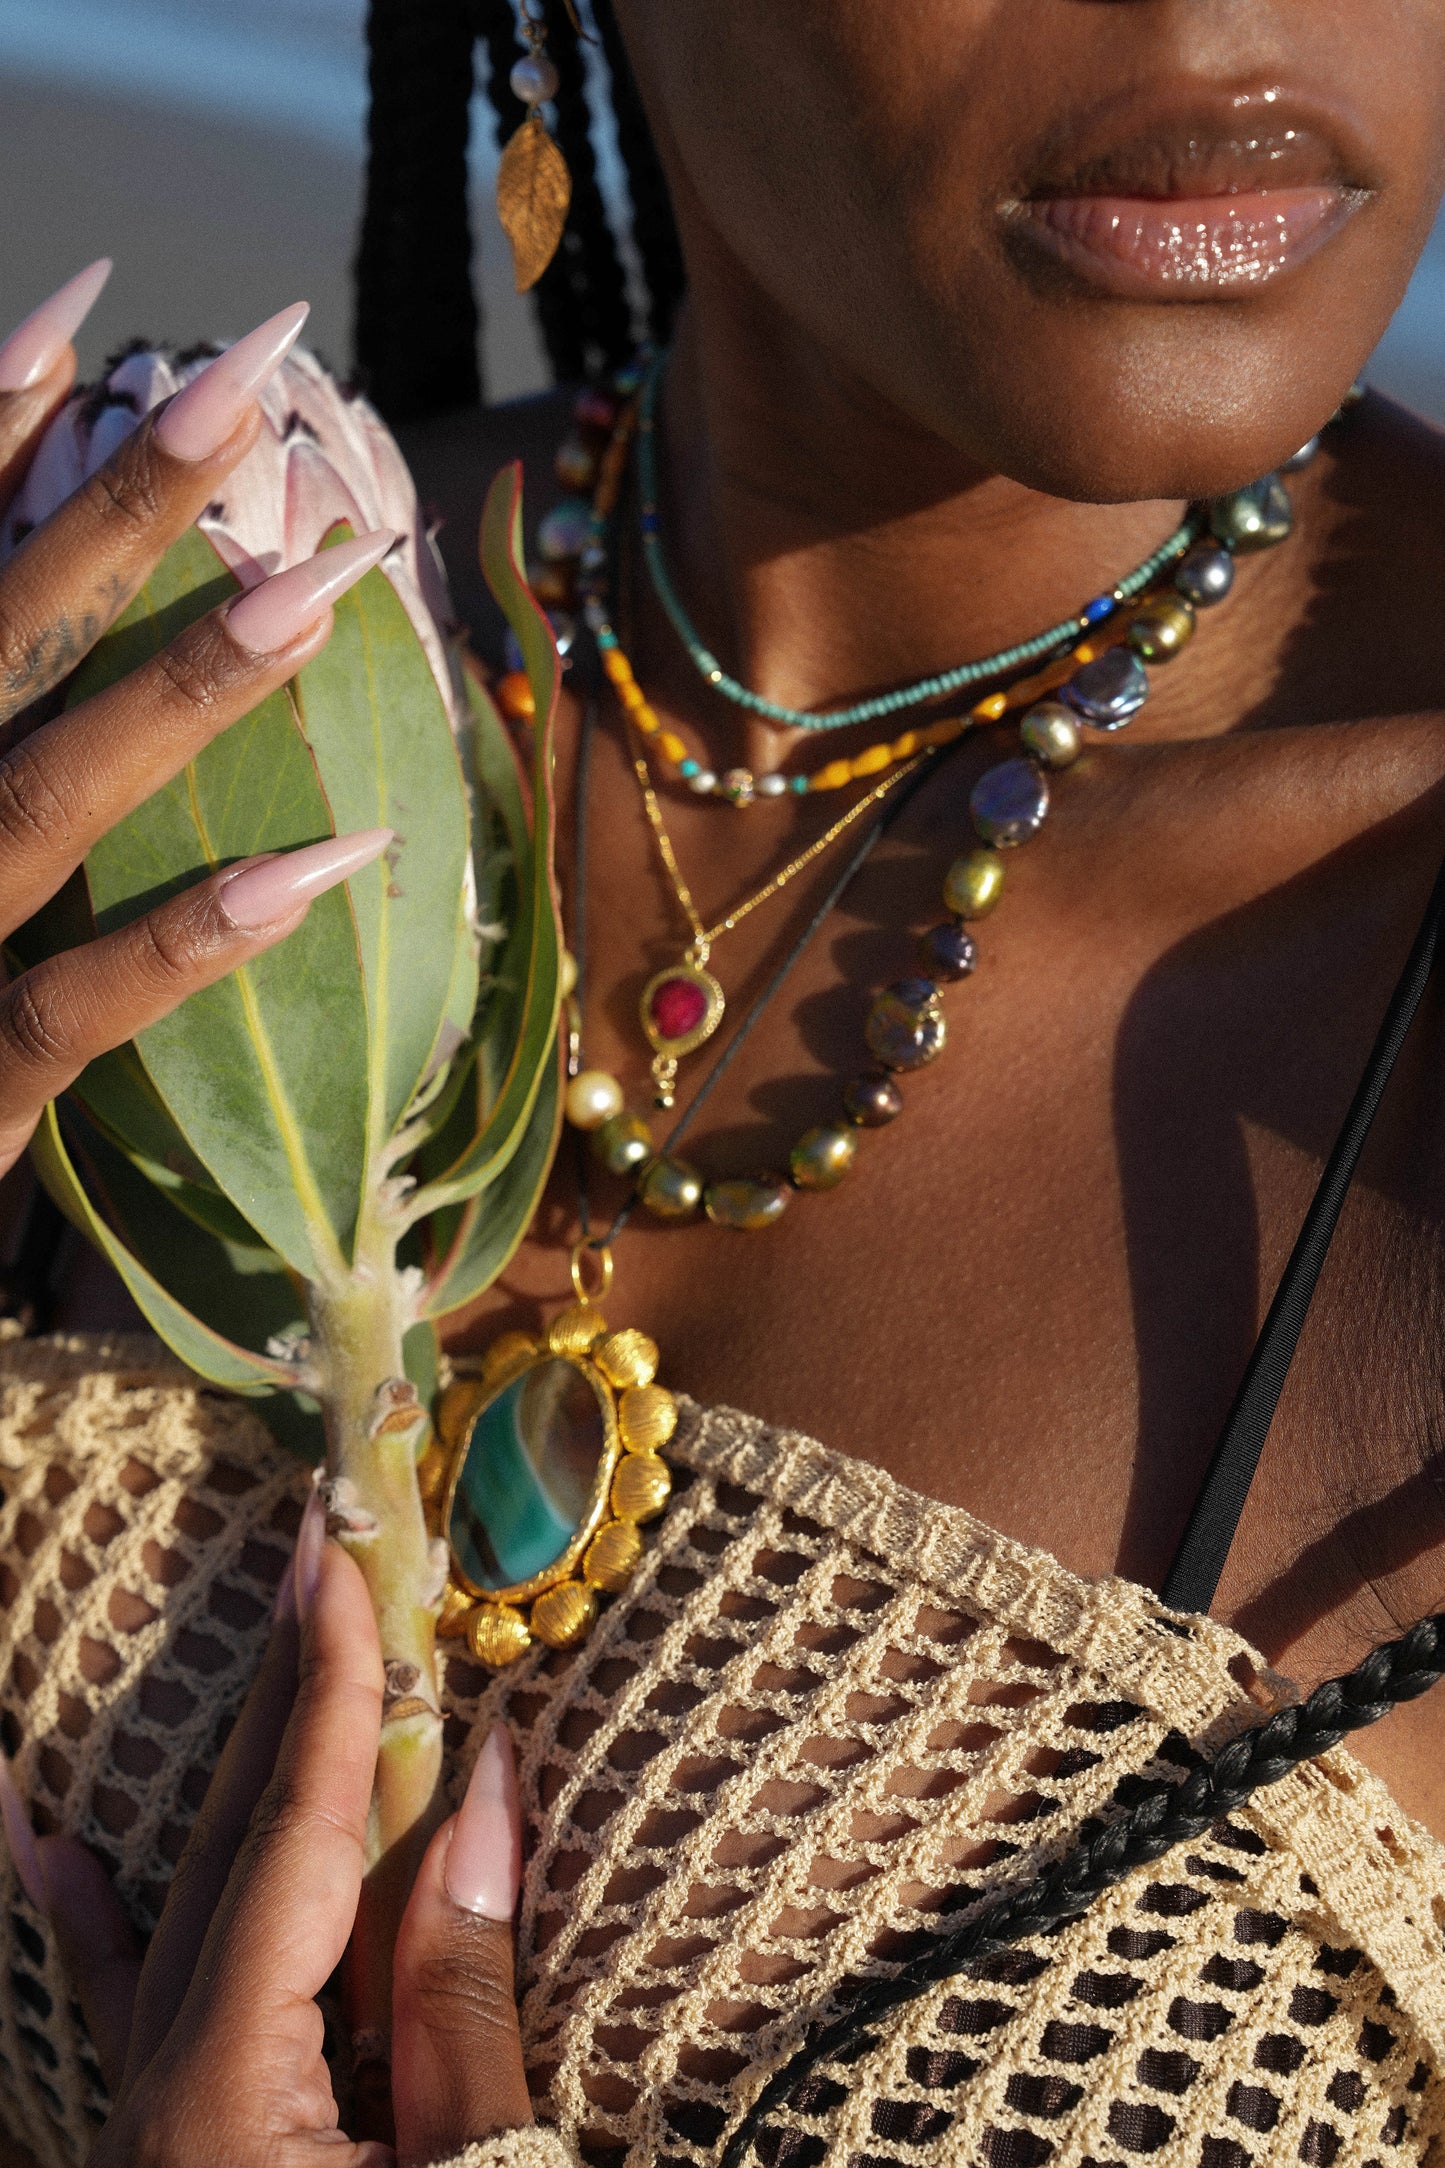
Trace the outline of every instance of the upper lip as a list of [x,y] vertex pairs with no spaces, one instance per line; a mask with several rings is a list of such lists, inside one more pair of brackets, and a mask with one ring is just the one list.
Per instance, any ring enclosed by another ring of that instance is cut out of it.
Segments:
[[1023,183],[1010,192],[1015,203],[1066,197],[1111,196],[1169,201],[1315,186],[1369,194],[1376,185],[1367,155],[1343,114],[1277,90],[1196,92],[1161,105],[1156,95],[1148,101],[1152,111],[1128,95],[1069,122],[1042,143],[1026,165]]

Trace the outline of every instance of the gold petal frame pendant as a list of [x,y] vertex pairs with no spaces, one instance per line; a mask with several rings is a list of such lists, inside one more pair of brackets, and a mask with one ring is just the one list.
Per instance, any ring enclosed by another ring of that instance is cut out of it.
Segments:
[[554,258],[564,232],[571,201],[572,183],[567,163],[537,112],[532,112],[510,139],[500,159],[496,188],[498,216],[512,246],[516,291],[523,294],[535,285]]
[[418,1468],[431,1532],[448,1543],[449,1573],[437,1629],[442,1638],[465,1638],[474,1656],[495,1669],[517,1661],[535,1641],[562,1650],[583,1641],[597,1617],[600,1596],[624,1588],[644,1553],[640,1526],[663,1513],[672,1488],[671,1474],[661,1453],[677,1426],[674,1396],[655,1382],[659,1350],[641,1331],[610,1332],[598,1304],[580,1295],[542,1337],[508,1333],[487,1352],[480,1374],[448,1387],[438,1407],[438,1433]]

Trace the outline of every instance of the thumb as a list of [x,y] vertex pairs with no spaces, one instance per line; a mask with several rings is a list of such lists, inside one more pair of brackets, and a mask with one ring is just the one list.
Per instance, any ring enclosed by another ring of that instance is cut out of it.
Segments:
[[398,2156],[402,2163],[429,2163],[456,2153],[472,2142],[532,2122],[514,1991],[511,1919],[521,1878],[521,1818],[512,1748],[505,1728],[498,1724],[483,1743],[459,1813],[439,1829],[426,1853],[400,1929],[394,1963],[392,2078]]
[[37,1845],[52,1927],[61,1959],[77,1996],[108,2092],[115,2098],[124,2071],[142,1962],[140,1945],[101,1861],[80,1840],[55,1834],[39,1839]]

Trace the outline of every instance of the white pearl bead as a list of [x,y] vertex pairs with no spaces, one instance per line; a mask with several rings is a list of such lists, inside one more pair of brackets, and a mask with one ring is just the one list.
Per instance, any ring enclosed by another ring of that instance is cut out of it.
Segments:
[[770,773],[759,776],[756,780],[756,790],[758,795],[767,798],[779,797],[785,794],[788,786],[787,778],[782,774]]
[[535,106],[556,97],[560,81],[556,66],[546,56],[533,54],[520,59],[511,70],[510,83],[514,95],[524,104]]
[[584,1131],[594,1131],[624,1110],[624,1093],[618,1081],[605,1071],[583,1071],[568,1084],[565,1100],[566,1117],[573,1126]]
[[566,1001],[575,991],[578,980],[578,968],[575,958],[570,950],[565,948],[561,951],[560,964],[560,990],[562,998]]
[[713,771],[702,770],[689,778],[688,786],[696,795],[708,795],[714,793],[718,786],[718,777]]

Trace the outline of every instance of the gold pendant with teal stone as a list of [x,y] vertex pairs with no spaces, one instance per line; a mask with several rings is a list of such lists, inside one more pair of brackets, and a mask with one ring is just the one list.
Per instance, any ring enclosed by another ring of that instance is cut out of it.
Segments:
[[635,1330],[612,1331],[582,1275],[583,1254],[599,1258],[604,1298],[612,1279],[611,1253],[578,1247],[572,1266],[576,1299],[542,1336],[508,1332],[486,1352],[479,1374],[449,1386],[438,1408],[438,1438],[419,1468],[431,1531],[447,1542],[449,1570],[437,1631],[445,1638],[465,1638],[474,1656],[495,1669],[517,1661],[535,1641],[560,1650],[584,1640],[597,1616],[599,1597],[625,1587],[643,1554],[642,1526],[665,1510],[672,1479],[661,1453],[677,1426],[676,1400],[656,1382],[658,1351],[650,1337]]

